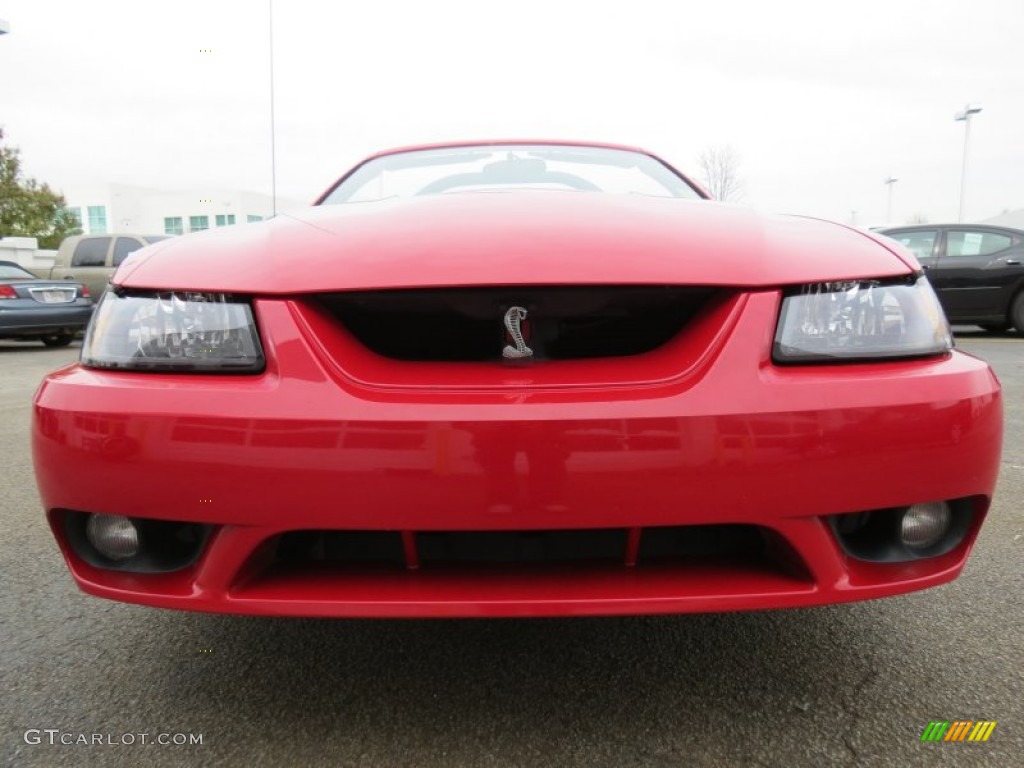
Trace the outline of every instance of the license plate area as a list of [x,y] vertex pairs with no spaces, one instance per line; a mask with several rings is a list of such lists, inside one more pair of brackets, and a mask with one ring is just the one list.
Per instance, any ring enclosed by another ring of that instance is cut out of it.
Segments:
[[34,299],[38,302],[46,304],[59,304],[70,303],[75,300],[76,291],[73,289],[52,288],[54,289],[31,289],[30,291]]

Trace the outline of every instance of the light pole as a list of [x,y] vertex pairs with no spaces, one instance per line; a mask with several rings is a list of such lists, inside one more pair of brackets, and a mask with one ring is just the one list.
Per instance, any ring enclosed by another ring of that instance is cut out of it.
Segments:
[[276,140],[275,117],[274,72],[274,49],[273,26],[273,0],[268,0],[269,60],[270,129],[271,151],[271,168],[272,214],[276,217]]
[[890,176],[882,182],[888,186],[888,196],[887,207],[886,224],[890,224],[892,217],[893,189],[893,185],[900,180],[895,176]]
[[963,121],[965,124],[964,143],[960,191],[958,222],[962,222],[963,220],[965,205],[965,192],[968,161],[968,154],[970,127],[971,118],[982,111],[982,106],[967,104],[963,111],[956,113],[954,117],[954,121]]

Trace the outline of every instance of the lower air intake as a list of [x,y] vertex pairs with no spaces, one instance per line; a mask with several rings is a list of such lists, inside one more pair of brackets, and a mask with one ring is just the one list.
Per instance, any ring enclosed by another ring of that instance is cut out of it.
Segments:
[[757,563],[776,552],[774,533],[752,525],[701,525],[668,527],[513,531],[440,531],[416,532],[380,531],[297,531],[284,534],[277,539],[275,561],[287,565],[320,563],[354,567],[373,566],[431,569],[450,566],[486,568],[490,566],[516,569],[547,565],[567,565],[613,567],[697,563],[734,560]]

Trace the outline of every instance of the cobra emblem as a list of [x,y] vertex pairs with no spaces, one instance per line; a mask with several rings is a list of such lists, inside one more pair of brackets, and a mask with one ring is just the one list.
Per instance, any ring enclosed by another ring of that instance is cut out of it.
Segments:
[[504,324],[516,346],[509,345],[505,346],[502,353],[505,359],[518,359],[533,357],[533,350],[526,344],[521,331],[521,325],[527,316],[528,312],[524,307],[513,306],[504,314]]

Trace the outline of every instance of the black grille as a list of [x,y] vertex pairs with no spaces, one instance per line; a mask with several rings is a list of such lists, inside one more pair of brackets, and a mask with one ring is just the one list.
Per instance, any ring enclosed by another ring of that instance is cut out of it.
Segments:
[[626,564],[691,563],[737,558],[750,562],[766,559],[773,535],[757,526],[733,524],[635,528],[636,542],[631,546],[628,528],[512,531],[428,531],[424,532],[320,530],[292,531],[277,538],[276,557],[278,562],[292,565],[319,562],[357,567],[361,566],[420,567],[427,569],[456,565],[467,566],[530,566],[556,564],[622,566]]
[[434,564],[459,563],[491,563],[502,564],[523,563],[604,561],[613,563],[622,562],[627,543],[626,530],[600,529],[594,530],[513,531],[467,532],[463,531],[418,533],[416,539],[419,556],[424,568]]
[[638,355],[656,349],[677,335],[718,290],[713,288],[676,286],[527,286],[491,288],[457,288],[356,292],[318,296],[317,301],[349,330],[362,344],[381,356],[408,361],[476,361],[503,360],[502,349],[511,342],[504,323],[505,312],[516,306],[528,312],[522,323],[526,343],[537,360],[560,360]]

